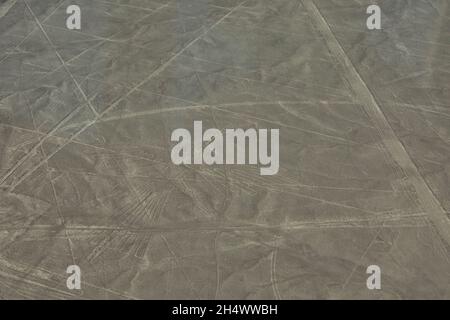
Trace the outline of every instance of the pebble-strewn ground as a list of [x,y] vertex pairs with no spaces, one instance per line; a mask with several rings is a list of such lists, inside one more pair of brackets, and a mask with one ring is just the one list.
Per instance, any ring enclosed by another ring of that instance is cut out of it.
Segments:
[[[444,0],[89,0],[0,0],[0,297],[7,299],[129,299],[347,299],[450,298],[450,1]],[[280,132],[280,168],[277,175],[261,176],[257,165],[173,165],[170,156],[172,130],[192,127],[194,120],[202,120],[204,128],[278,128]],[[382,9],[382,30],[367,30],[367,5],[377,3]],[[81,31],[66,29],[66,8],[73,3],[81,7]],[[75,264],[82,269],[82,290],[68,290],[66,267]],[[366,269],[370,264],[381,267],[381,290],[366,289]]]

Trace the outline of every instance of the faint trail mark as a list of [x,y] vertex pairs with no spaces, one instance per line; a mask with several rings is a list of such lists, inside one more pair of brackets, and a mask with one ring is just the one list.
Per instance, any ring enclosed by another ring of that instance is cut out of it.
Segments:
[[7,1],[2,4],[0,4],[0,18],[1,18],[7,14],[12,7],[16,4],[18,0],[5,0]]
[[405,184],[412,186],[415,189],[417,197],[422,207],[428,214],[431,221],[441,237],[445,240],[448,246],[450,246],[450,222],[441,204],[437,199],[429,186],[419,172],[418,169],[410,157],[405,148],[396,135],[382,111],[378,103],[370,90],[347,55],[332,31],[329,25],[312,0],[300,0],[303,5],[306,9],[313,23],[323,37],[328,48],[338,63],[338,65],[349,84],[356,97],[362,104],[365,111],[375,125],[384,145],[394,160],[402,170],[406,178]]
[[[148,76],[134,87],[129,90],[124,96],[109,106],[99,114],[97,114],[93,120],[87,123],[80,129],[72,135],[70,139],[54,150],[54,152],[48,155],[40,162],[34,166],[14,183],[10,187],[7,191],[13,192],[16,187],[24,181],[57,153],[86,130],[93,125],[107,113],[113,109],[122,101],[140,88],[145,83],[162,72],[176,59],[186,50],[213,29],[225,19],[243,5],[248,0],[244,0],[217,21],[201,34],[190,42],[184,47],[161,65]],[[30,7],[27,5],[28,10],[35,16]],[[6,180],[5,176],[1,182],[2,184]],[[8,175],[14,174],[15,170],[9,173]]]

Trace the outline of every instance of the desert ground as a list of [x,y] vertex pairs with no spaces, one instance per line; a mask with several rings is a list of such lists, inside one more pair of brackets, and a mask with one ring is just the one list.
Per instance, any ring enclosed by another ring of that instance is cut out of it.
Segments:
[[[4,299],[450,299],[450,1],[441,0],[0,0],[0,297]],[[261,175],[258,164],[173,164],[171,132],[180,128],[192,129],[195,121],[202,121],[203,128],[279,129],[279,170],[274,175]],[[381,29],[367,29],[367,6],[375,4],[381,8]],[[367,268],[374,264],[381,269],[381,288],[367,289]],[[67,287],[67,268],[75,264],[81,271],[81,289]],[[70,29],[67,25],[69,5],[80,7],[81,29]]]

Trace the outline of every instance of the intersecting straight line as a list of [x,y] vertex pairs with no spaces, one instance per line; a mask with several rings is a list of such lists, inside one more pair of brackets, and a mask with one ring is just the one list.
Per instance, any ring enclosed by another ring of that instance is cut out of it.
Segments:
[[[13,192],[15,188],[26,179],[51,158],[68,144],[71,142],[88,128],[93,125],[105,114],[114,108],[122,101],[137,90],[141,86],[154,77],[158,75],[163,71],[177,58],[186,50],[224,20],[230,15],[244,4],[248,0],[243,0],[240,4],[236,6],[201,34],[190,42],[183,48],[175,54],[143,80],[134,87],[130,89],[127,93],[114,103],[101,112],[96,114],[95,118],[84,126],[78,131],[72,135],[69,139],[60,146],[52,153],[47,156],[40,162],[32,168],[18,180],[9,187],[8,191]],[[25,0],[23,0],[26,4],[29,10],[32,12]],[[39,24],[42,30],[43,30],[42,25]],[[33,14],[36,20],[35,15]]]
[[[27,272],[26,276],[22,277],[22,282],[26,279],[28,275],[32,275],[40,280],[46,280],[46,278],[42,276],[42,273],[46,274],[50,278],[56,278],[65,279],[65,276],[62,276],[59,274],[42,267],[37,267],[31,264],[20,262],[15,261],[13,263],[4,257],[0,255],[0,266],[6,266],[11,268],[20,273],[24,273],[24,268],[29,270],[33,269],[35,271]],[[137,298],[115,290],[108,288],[96,285],[84,279],[83,284],[87,286],[120,296],[124,298],[132,299],[136,300]],[[35,284],[39,286],[44,286],[52,290],[57,288],[51,288],[39,281],[31,281],[31,283]],[[57,292],[69,295],[75,297],[79,296],[71,293],[70,290],[64,291],[58,290]],[[28,281],[30,284],[30,280]]]
[[[111,6],[125,7],[128,8],[136,9],[144,11],[153,11],[156,9],[143,7],[141,6],[137,6],[125,4],[118,3],[116,2],[112,2],[104,0],[98,0],[94,2],[96,2]],[[167,6],[167,4],[163,4],[163,6]]]
[[0,9],[0,18],[1,18],[7,14],[12,7],[16,4],[17,0],[8,0],[4,3],[3,3],[1,8]]
[[36,23],[40,29],[50,45],[52,47],[61,63],[66,71],[69,75],[79,91],[82,95],[83,98],[95,116],[98,116],[98,112],[94,108],[79,84],[73,75],[68,68],[64,60],[61,56],[53,43],[39,20],[34,13],[28,3],[27,0],[23,0],[27,8],[35,20]]
[[[33,28],[17,45],[13,48],[11,52],[16,50],[20,46],[33,34],[38,27],[33,27]],[[54,9],[54,10],[49,13],[43,20],[43,22],[44,22],[57,11],[64,2],[66,0],[61,0],[61,1]],[[0,59],[0,63],[8,57],[11,53],[7,53],[4,58]],[[2,17],[0,12],[0,18]],[[16,3],[15,1],[14,5]],[[11,50],[11,48],[8,49]],[[15,0],[17,1],[19,0]]]
[[394,131],[380,107],[374,96],[333,33],[329,25],[312,0],[299,0],[308,12],[312,21],[322,36],[329,50],[333,55],[356,97],[361,103],[368,116],[374,124],[380,136],[385,147],[393,159],[398,165],[406,177],[406,182],[414,188],[418,199],[424,211],[426,211],[430,220],[448,247],[450,247],[450,222],[444,209],[421,174],[418,169]]
[[[84,108],[85,106],[82,104],[74,109],[66,116],[37,143],[28,153],[17,161],[0,179],[0,187],[5,187],[4,183],[22,164],[30,158],[32,153],[36,151],[45,140],[53,135],[56,131],[62,127]],[[101,45],[109,39],[102,39],[101,37],[97,37],[102,40],[104,40],[93,46],[89,48],[84,50],[80,53],[68,60],[67,63],[77,58],[81,55],[88,50],[91,50]],[[32,31],[14,48],[17,48],[28,39],[31,34],[40,27],[34,27]],[[62,2],[43,20],[44,26],[46,20],[55,12],[60,8],[64,1],[60,1]],[[168,6],[165,4],[155,9],[152,14],[147,15],[144,17],[148,17],[162,9]],[[51,74],[57,71],[65,65],[62,64],[47,74]],[[92,120],[81,123],[85,125],[91,124]],[[0,62],[7,58],[2,58]],[[67,142],[69,143],[73,141],[72,140]]]
[[74,109],[71,113],[66,116],[51,130],[47,133],[45,135],[42,139],[39,139],[39,142],[30,149],[26,155],[21,158],[9,169],[7,173],[4,174],[0,180],[1,187],[11,175],[25,162],[32,156],[33,152],[36,152],[47,138],[54,137],[58,137],[53,135],[55,133],[76,115],[84,106],[83,104]]
[[[65,222],[65,219],[62,213],[59,205],[55,187],[51,175],[49,175],[49,170],[48,161],[46,164],[47,177],[50,183],[52,190],[55,202],[56,210],[58,215],[60,219],[60,222],[64,230],[64,231],[67,241],[73,264],[76,265],[74,252],[73,249],[73,245],[68,233]],[[33,126],[36,130],[36,124],[30,105],[27,103],[30,113],[32,120]],[[45,155],[44,148],[40,144],[40,149],[43,155],[44,153]]]
[[[64,60],[61,56],[42,25],[29,5],[26,0],[23,1],[31,15],[32,15],[36,23],[50,45],[53,49],[59,60],[66,72],[67,72],[81,94],[83,98],[95,116],[99,116],[97,112],[89,100],[79,84],[73,75],[68,68]],[[69,249],[74,263],[75,265],[75,259],[73,251],[72,242],[69,236],[66,228],[65,221],[64,217],[60,211],[58,201],[54,184],[50,177],[49,177],[52,188],[59,217],[60,217],[68,243]],[[40,146],[42,152],[42,143]],[[46,161],[48,167],[48,158]]]
[[[87,231],[91,230],[104,231],[143,232],[157,232],[155,231],[167,232],[185,230],[205,231],[250,230],[274,230],[278,231],[291,230],[309,230],[323,228],[366,228],[371,227],[375,228],[390,227],[387,223],[401,223],[414,221],[412,222],[416,223],[410,226],[415,227],[420,227],[429,226],[429,222],[425,225],[421,224],[427,216],[425,213],[403,214],[392,216],[385,214],[371,218],[329,219],[331,220],[317,221],[314,220],[297,222],[286,224],[280,224],[272,225],[260,223],[249,223],[235,224],[231,223],[221,224],[216,222],[212,223],[204,223],[198,226],[187,223],[171,224],[143,227],[123,227],[94,225],[88,226],[81,226],[73,225],[67,228],[72,231]],[[40,225],[36,226],[30,226],[6,228],[0,228],[0,231],[10,231],[26,229],[34,231],[39,230],[49,230],[54,229],[55,225]]]

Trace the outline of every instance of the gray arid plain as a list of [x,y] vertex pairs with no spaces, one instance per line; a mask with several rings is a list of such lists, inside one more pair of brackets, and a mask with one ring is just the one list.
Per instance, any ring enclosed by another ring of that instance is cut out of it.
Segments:
[[[450,299],[450,1],[437,0],[0,0],[0,297],[10,299]],[[175,128],[192,128],[193,120],[201,120],[206,128],[280,128],[280,169],[277,175],[261,176],[256,165],[174,165],[170,159],[171,133]],[[368,5],[377,3],[382,9],[382,30],[367,30]],[[67,7],[72,4],[81,6],[81,31],[66,29]],[[75,264],[82,270],[82,290],[68,290],[66,267]],[[381,290],[366,289],[366,269],[370,265],[381,266]]]

